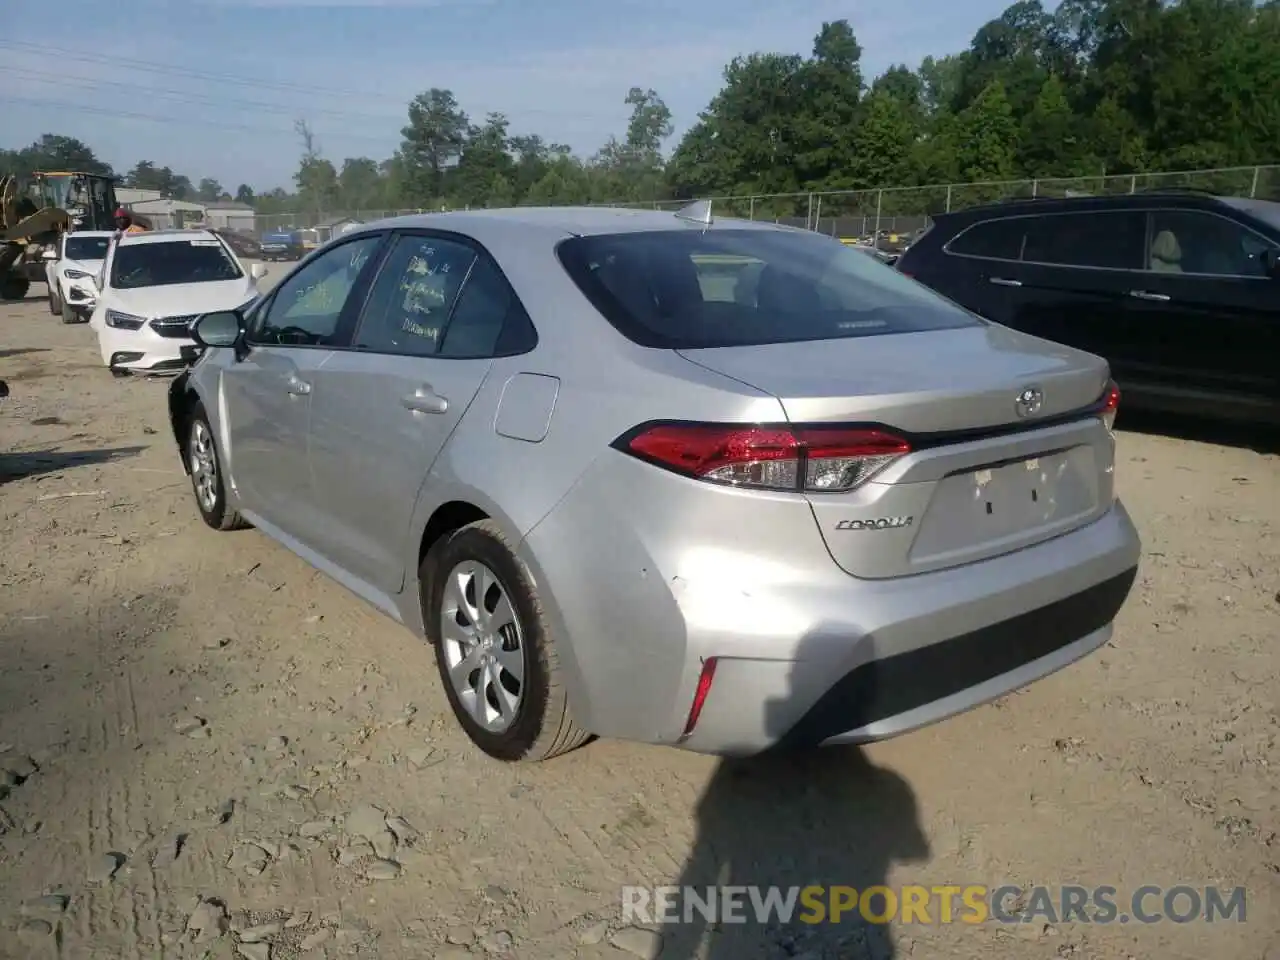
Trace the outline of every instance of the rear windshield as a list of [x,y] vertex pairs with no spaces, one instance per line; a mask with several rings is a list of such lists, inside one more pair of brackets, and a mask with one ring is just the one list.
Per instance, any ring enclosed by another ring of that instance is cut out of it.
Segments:
[[625,336],[643,346],[682,349],[851,338],[982,325],[980,320],[888,266],[833,239],[805,231],[712,229],[686,229],[578,237],[563,241],[557,249],[562,265],[594,306]]
[[239,279],[243,275],[237,263],[217,239],[192,239],[122,245],[117,249],[112,263],[111,286],[118,289],[128,289],[190,283],[223,281]]

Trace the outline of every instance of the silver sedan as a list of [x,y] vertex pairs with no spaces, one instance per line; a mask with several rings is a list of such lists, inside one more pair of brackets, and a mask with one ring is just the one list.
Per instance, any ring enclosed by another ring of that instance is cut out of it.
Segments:
[[435,646],[442,683],[459,722],[480,749],[502,760],[546,759],[601,734],[720,754],[751,754],[775,746],[863,742],[899,734],[976,706],[1065,666],[1105,643],[1137,572],[1139,537],[1114,492],[1112,424],[1119,398],[1102,359],[985,322],[838,240],[775,225],[715,219],[701,206],[678,213],[570,208],[485,211],[406,217],[360,226],[312,254],[247,311],[206,314],[194,324],[202,356],[170,389],[171,422],[202,518],[221,531],[251,524]]

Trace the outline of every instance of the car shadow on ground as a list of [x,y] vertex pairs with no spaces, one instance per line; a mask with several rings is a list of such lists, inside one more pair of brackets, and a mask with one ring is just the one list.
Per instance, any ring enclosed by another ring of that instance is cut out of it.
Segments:
[[10,349],[0,349],[0,359],[25,355],[35,353],[49,352],[48,348],[12,348]]
[[1280,428],[1261,424],[1231,421],[1217,421],[1203,418],[1131,409],[1117,416],[1116,429],[1123,431],[1202,443],[1249,449],[1264,455],[1280,454]]
[[95,465],[135,456],[147,448],[143,445],[92,450],[68,451],[39,451],[0,453],[0,483],[6,483],[80,466]]
[[[920,823],[914,791],[901,776],[872,762],[863,749],[853,746],[803,750],[776,750],[754,758],[721,760],[696,808],[697,835],[677,886],[697,889],[704,897],[708,887],[741,886],[758,889],[758,898],[767,897],[771,888],[784,900],[796,889],[822,887],[797,900],[789,922],[757,917],[750,892],[741,896],[743,922],[706,921],[690,900],[680,903],[675,924],[664,924],[661,960],[747,960],[785,956],[847,960],[889,960],[897,956],[889,927],[866,920],[855,906],[833,923],[829,910],[833,886],[860,891],[886,885],[893,863],[918,863],[930,857],[930,846]],[[781,697],[766,704],[765,727],[776,734],[789,726],[795,712]],[[885,911],[886,899],[878,893],[870,902],[872,917]],[[816,636],[800,646],[800,662],[821,643]],[[816,915],[815,902],[826,906],[825,915]]]

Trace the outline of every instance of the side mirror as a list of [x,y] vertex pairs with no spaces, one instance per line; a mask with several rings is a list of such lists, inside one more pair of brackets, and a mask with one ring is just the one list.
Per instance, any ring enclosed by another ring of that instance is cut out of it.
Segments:
[[48,249],[43,251],[41,256],[43,261],[55,261],[59,259],[57,251],[54,249]]
[[1262,260],[1264,270],[1267,276],[1273,279],[1280,279],[1280,249],[1274,248],[1269,248],[1263,253]]
[[239,341],[243,327],[241,315],[234,311],[218,311],[200,315],[192,325],[191,334],[197,345],[204,347],[234,347]]
[[267,276],[269,272],[269,268],[264,263],[255,263],[251,265],[250,272],[251,277],[256,280],[260,280]]

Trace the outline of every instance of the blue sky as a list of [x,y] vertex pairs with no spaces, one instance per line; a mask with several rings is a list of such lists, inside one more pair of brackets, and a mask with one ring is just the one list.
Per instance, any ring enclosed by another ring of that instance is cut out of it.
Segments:
[[978,27],[1004,9],[1004,0],[794,0],[790,5],[762,0],[209,0],[190,2],[61,0],[56,19],[76,29],[49,31],[49,16],[7,17],[0,43],[2,147],[22,147],[46,131],[77,136],[120,171],[146,158],[192,177],[215,176],[228,190],[245,181],[259,191],[290,183],[300,151],[293,120],[308,119],[323,154],[338,163],[346,156],[386,157],[396,149],[409,98],[432,85],[451,89],[474,120],[494,110],[507,114],[513,133],[538,133],[588,156],[611,134],[624,131],[628,111],[623,100],[630,85],[655,89],[672,109],[678,138],[719,88],[721,69],[734,55],[756,51],[808,53],[821,21],[848,18],[860,38],[868,77],[892,64],[961,50]]

